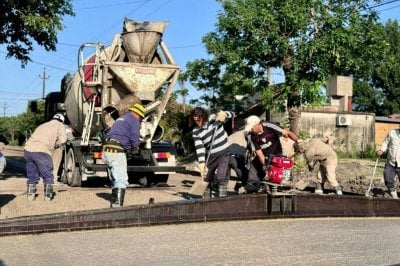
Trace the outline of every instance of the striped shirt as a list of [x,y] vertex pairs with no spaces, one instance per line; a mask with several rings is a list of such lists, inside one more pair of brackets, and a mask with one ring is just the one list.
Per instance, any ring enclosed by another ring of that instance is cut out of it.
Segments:
[[[195,127],[192,132],[192,136],[193,138],[197,156],[200,163],[205,162],[210,148],[214,132],[215,134],[214,141],[211,148],[210,156],[218,156],[225,153],[229,152],[229,147],[228,136],[224,129],[223,124],[220,123],[212,120],[200,127]],[[234,112],[226,111],[228,119],[234,116]]]

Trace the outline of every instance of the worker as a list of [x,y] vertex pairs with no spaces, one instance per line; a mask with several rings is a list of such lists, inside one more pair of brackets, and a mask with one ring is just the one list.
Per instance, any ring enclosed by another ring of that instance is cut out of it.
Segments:
[[210,115],[206,109],[199,107],[197,107],[192,110],[189,122],[189,127],[194,127],[192,131],[192,135],[199,165],[200,174],[204,179],[204,181],[209,182],[209,189],[206,189],[205,193],[202,197],[207,198],[211,197],[210,190],[214,188],[215,184],[218,188],[218,196],[223,197],[227,196],[227,184],[228,186],[227,172],[229,160],[229,148],[228,137],[223,125],[227,118],[233,117],[235,113],[228,111],[221,111],[213,118],[209,119]]
[[280,140],[280,136],[287,137],[296,142],[298,140],[298,136],[290,130],[283,128],[276,124],[269,122],[262,122],[258,116],[252,115],[246,119],[245,130],[248,134],[249,155],[247,160],[247,164],[249,169],[248,178],[248,183],[243,187],[247,193],[257,192],[262,190],[261,181],[267,176],[268,170],[269,162],[273,156],[283,156],[281,141]]
[[128,184],[127,163],[127,153],[138,152],[141,141],[140,143],[140,123],[145,116],[146,110],[141,104],[137,103],[132,106],[127,113],[121,116],[116,120],[107,134],[105,142],[102,148],[103,152],[103,159],[106,165],[107,163],[108,175],[112,184],[111,199],[111,208],[116,207],[122,207],[123,205],[125,195],[125,191]]
[[391,197],[398,200],[397,190],[396,192],[394,177],[395,178],[397,174],[398,179],[400,176],[400,128],[397,128],[390,131],[385,138],[379,150],[376,151],[377,156],[381,156],[385,152],[387,152],[387,157],[383,173],[384,177],[384,181],[387,188]]
[[234,189],[236,192],[247,183],[248,175],[248,169],[246,168],[246,164],[245,160],[246,156],[246,148],[247,146],[245,133],[244,129],[235,132],[228,136],[228,141],[230,144],[230,153],[228,170],[227,175],[230,179],[231,170],[234,170],[238,179],[235,185]]
[[55,114],[51,120],[38,126],[27,141],[24,148],[24,156],[26,163],[26,167],[28,179],[27,184],[27,196],[29,201],[35,200],[36,194],[36,185],[39,181],[40,175],[43,179],[44,187],[44,199],[50,202],[53,198],[53,186],[54,182],[52,154],[54,150],[60,147],[65,143],[67,139],[64,124],[64,116],[61,114]]
[[0,142],[0,174],[2,174],[6,166],[6,159],[3,153],[2,154],[2,150],[5,148],[5,144],[2,142]]
[[307,163],[309,171],[313,171],[315,165],[319,162],[318,182],[316,183],[315,194],[323,194],[322,184],[327,180],[330,185],[335,189],[336,195],[343,195],[342,191],[336,178],[336,169],[338,162],[336,153],[330,145],[326,143],[320,138],[314,138],[307,142],[303,140],[298,140],[295,146],[296,152],[303,153]]

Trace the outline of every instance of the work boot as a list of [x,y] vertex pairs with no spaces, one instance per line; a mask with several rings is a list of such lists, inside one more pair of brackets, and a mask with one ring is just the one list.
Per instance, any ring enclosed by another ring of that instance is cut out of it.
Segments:
[[234,187],[234,191],[238,193],[239,193],[239,190],[242,186],[242,182],[241,181],[237,181]]
[[51,201],[53,198],[53,184],[44,184],[44,197],[45,201]]
[[322,184],[320,183],[316,183],[315,192],[315,194],[323,195],[323,193]]
[[341,186],[339,186],[335,187],[335,189],[336,195],[341,196],[343,195],[342,191],[340,187]]
[[27,187],[27,197],[28,201],[33,201],[35,198],[36,197],[36,193],[37,189],[36,188],[36,184],[28,184]]
[[391,197],[394,199],[398,199],[397,191],[395,189],[391,189],[390,192]]
[[220,184],[218,187],[218,196],[221,197],[226,197],[227,195],[227,184]]
[[207,187],[202,196],[203,199],[210,199],[212,196],[212,192],[210,187]]
[[114,188],[112,189],[111,200],[111,208],[118,207],[122,207],[123,205],[124,200],[125,190],[124,188]]

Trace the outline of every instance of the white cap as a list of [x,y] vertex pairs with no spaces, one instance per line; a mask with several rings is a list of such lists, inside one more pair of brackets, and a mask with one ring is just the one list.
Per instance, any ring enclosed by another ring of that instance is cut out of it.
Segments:
[[62,122],[66,121],[65,120],[64,116],[61,114],[55,114],[53,117],[53,119],[56,119]]
[[246,122],[244,130],[246,132],[250,132],[250,131],[253,127],[261,122],[261,120],[258,116],[252,115],[253,116],[249,116],[246,120]]

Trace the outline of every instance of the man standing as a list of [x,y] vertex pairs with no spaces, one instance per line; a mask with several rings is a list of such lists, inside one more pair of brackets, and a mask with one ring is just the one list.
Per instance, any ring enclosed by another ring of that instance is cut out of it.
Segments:
[[384,173],[384,178],[385,184],[392,198],[398,199],[397,191],[394,186],[394,179],[397,174],[398,178],[400,175],[400,129],[392,129],[389,133],[385,138],[380,148],[376,153],[379,157],[380,156],[387,151],[387,159],[385,164]]
[[65,143],[67,139],[64,124],[64,116],[61,114],[55,114],[53,119],[37,127],[26,143],[24,149],[24,156],[26,163],[27,174],[28,178],[27,185],[27,192],[28,200],[31,201],[35,199],[36,195],[36,185],[39,181],[39,177],[42,176],[44,185],[44,199],[48,201],[52,200],[53,196],[53,183],[54,185],[52,154],[54,150],[60,147]]
[[129,108],[129,112],[119,117],[112,126],[107,134],[105,143],[103,146],[103,159],[108,167],[108,174],[111,181],[112,188],[111,199],[111,207],[121,207],[123,206],[125,191],[128,184],[127,163],[127,158],[125,152],[128,152],[138,150],[140,145],[140,122],[145,116],[145,108],[140,104],[134,104],[133,108]]
[[[209,121],[209,113],[204,109],[200,107],[197,107],[193,109],[189,123],[190,127],[194,126],[192,134],[199,164],[200,173],[204,180],[212,185],[212,181],[216,172],[216,178],[215,182],[218,187],[218,196],[223,197],[227,196],[227,184],[228,186],[227,172],[229,160],[229,146],[227,133],[225,131],[223,125],[227,118],[230,118],[234,116],[233,112],[220,111],[216,116],[216,118]],[[211,189],[207,189],[204,195],[205,198],[212,197],[209,193]],[[207,156],[209,160],[205,160]]]
[[343,194],[339,185],[336,179],[336,169],[338,162],[336,153],[331,146],[322,141],[321,139],[316,138],[306,142],[302,141],[298,141],[296,145],[296,151],[302,153],[303,153],[308,165],[309,170],[312,171],[316,163],[319,162],[318,182],[316,186],[315,193],[318,194],[323,194],[322,184],[327,180],[331,186],[335,189],[336,194],[341,196]]
[[248,182],[244,188],[248,193],[260,191],[261,187],[261,181],[266,175],[268,170],[269,160],[274,156],[282,156],[282,147],[279,136],[288,137],[294,141],[299,140],[296,134],[273,123],[267,122],[261,122],[261,119],[257,116],[253,115],[246,118],[245,132],[248,132],[248,144],[253,155],[249,160],[250,166],[248,176]]

